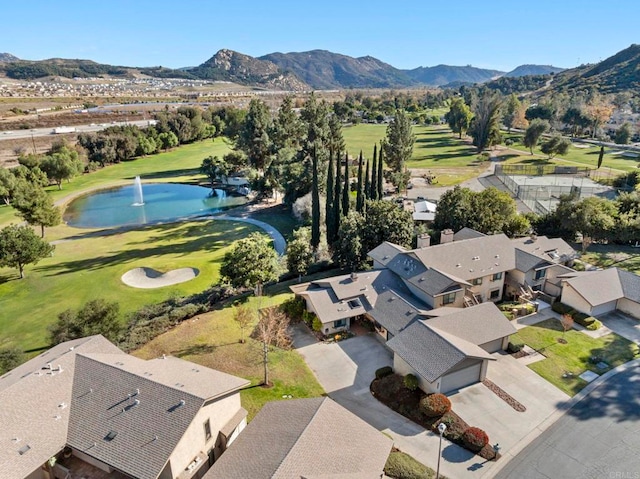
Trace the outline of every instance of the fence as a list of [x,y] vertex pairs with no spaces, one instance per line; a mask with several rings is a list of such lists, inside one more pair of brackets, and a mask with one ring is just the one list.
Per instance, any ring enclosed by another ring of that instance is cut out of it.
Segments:
[[503,165],[497,164],[495,167],[495,175],[500,177],[504,175],[511,176],[533,176],[558,175],[568,175],[584,177],[589,177],[593,169],[589,167],[556,165],[550,164],[541,165],[525,164],[509,164]]

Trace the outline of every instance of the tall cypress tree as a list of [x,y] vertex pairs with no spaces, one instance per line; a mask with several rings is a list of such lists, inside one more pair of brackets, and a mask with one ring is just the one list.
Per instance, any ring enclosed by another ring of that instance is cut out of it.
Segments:
[[383,180],[383,148],[380,148],[379,152],[378,163],[377,185],[378,191],[378,198],[381,199],[384,197]]
[[348,151],[345,155],[345,165],[344,184],[342,194],[342,215],[347,217],[350,207],[349,192],[349,166]]
[[339,150],[336,154],[336,173],[335,177],[334,208],[334,231],[337,239],[338,234],[339,230],[340,221],[342,214],[342,207],[341,203],[342,199],[342,183],[341,166],[340,153]]
[[316,148],[314,145],[312,152],[312,214],[311,237],[311,244],[314,251],[317,251],[320,241],[320,203],[318,177],[318,162]]
[[370,191],[370,198],[375,201],[380,198],[378,195],[378,186],[377,177],[378,173],[377,168],[377,144],[375,144],[374,147],[371,172]]
[[365,174],[364,189],[364,200],[371,199],[371,187],[370,168],[369,159],[367,159],[366,162]]
[[358,161],[358,171],[356,199],[356,211],[361,212],[363,208],[364,203],[363,196],[363,160],[362,151],[361,149]]
[[335,222],[334,217],[335,213],[334,198],[335,191],[334,178],[334,155],[333,150],[330,150],[326,187],[326,210],[325,219],[328,244],[332,244],[335,240],[337,235],[337,230],[335,230]]

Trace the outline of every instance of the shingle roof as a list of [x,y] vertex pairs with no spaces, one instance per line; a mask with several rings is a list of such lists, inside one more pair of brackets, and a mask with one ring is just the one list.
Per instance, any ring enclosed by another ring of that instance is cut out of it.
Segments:
[[380,477],[392,444],[391,440],[329,398],[313,398],[267,403],[229,448],[205,475],[205,479],[223,478],[228,479],[298,479],[303,478],[342,477],[355,479]]
[[388,347],[397,354],[419,374],[429,382],[433,382],[462,361],[470,357],[491,359],[490,355],[479,347],[469,342],[438,329],[430,327],[426,321],[415,321],[399,334],[387,342]]
[[590,272],[583,274],[567,280],[566,283],[572,287],[577,292],[589,303],[593,306],[595,306],[622,298],[624,294],[617,268],[609,268],[609,269]]
[[[127,355],[83,354],[77,355],[67,443],[71,446],[129,475],[142,479],[155,479],[161,472],[170,456],[206,399],[230,393],[249,383],[245,380],[174,358],[170,358],[147,361]],[[108,433],[115,433],[115,437],[108,439]]]
[[437,245],[411,251],[422,264],[426,266],[467,281],[476,278],[494,273],[507,271],[515,268],[515,252],[511,241],[503,234],[497,234]]
[[534,239],[528,237],[516,238],[511,240],[514,246],[519,249],[555,263],[560,262],[565,262],[575,257],[576,253],[572,247],[561,238],[549,238],[545,236],[538,236]]
[[385,241],[378,246],[372,250],[368,252],[368,256],[370,257],[384,266],[390,261],[398,254],[407,251],[400,246],[390,242]]
[[465,227],[460,230],[454,234],[453,239],[454,241],[458,241],[476,238],[487,236],[482,233],[471,228]]
[[516,248],[515,253],[515,268],[520,271],[525,273],[533,269],[537,269],[547,267],[554,264],[538,256]]
[[639,302],[640,304],[640,276],[630,272],[622,270],[616,268],[618,272],[619,277],[623,292],[624,297],[632,301]]
[[[66,444],[73,380],[76,365],[75,358],[78,353],[109,353],[122,358],[125,354],[102,336],[93,336],[59,344],[0,377],[0,469],[2,477],[25,477],[38,468],[50,458],[62,450]],[[22,456],[17,452],[27,445],[30,449]],[[53,366],[53,371],[47,368],[47,362]]]
[[391,289],[388,289],[380,294],[377,298],[375,305],[368,313],[371,317],[381,325],[394,336],[415,320],[420,317],[422,310],[417,308],[406,295],[401,294]]
[[499,309],[491,302],[486,302],[467,308],[449,308],[452,309],[457,309],[457,311],[441,316],[425,320],[426,324],[439,330],[447,332],[474,344],[479,345],[516,333],[516,328],[505,317]]

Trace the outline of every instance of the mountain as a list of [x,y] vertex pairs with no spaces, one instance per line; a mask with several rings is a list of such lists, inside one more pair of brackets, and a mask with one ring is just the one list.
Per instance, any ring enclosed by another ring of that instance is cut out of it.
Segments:
[[193,75],[201,79],[229,81],[241,84],[255,85],[271,89],[292,90],[308,90],[310,87],[293,74],[289,72],[284,72],[275,64],[269,61],[255,58],[241,53],[226,49],[222,49],[207,61],[195,68],[187,71]]
[[17,61],[19,60],[19,58],[9,53],[0,53],[0,63],[5,63]]
[[273,53],[260,57],[258,59],[272,62],[282,70],[292,72],[315,89],[364,88],[387,88],[412,86],[416,83],[407,76],[405,72],[370,56],[356,58],[323,50],[313,50],[308,52]]
[[513,70],[505,74],[504,73],[504,77],[519,77],[533,75],[543,75],[559,73],[565,69],[556,67],[549,65],[541,65],[525,64],[517,67]]
[[640,44],[632,44],[631,46],[594,65],[586,65],[564,71],[556,75],[552,84],[553,90],[565,90],[597,88],[601,93],[614,93],[626,90],[640,91]]
[[433,67],[419,67],[415,69],[405,71],[407,75],[417,83],[434,86],[439,86],[454,83],[462,83],[466,84],[479,83],[483,83],[501,75],[505,73],[503,71],[483,69],[470,66],[460,66],[438,65]]

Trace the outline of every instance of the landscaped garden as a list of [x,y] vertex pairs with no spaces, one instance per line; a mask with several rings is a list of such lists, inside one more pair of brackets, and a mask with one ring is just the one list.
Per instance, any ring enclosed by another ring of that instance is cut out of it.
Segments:
[[[614,333],[609,334],[600,338],[593,338],[579,331],[572,329],[564,332],[560,320],[552,318],[520,330],[510,338],[511,342],[525,344],[544,355],[546,359],[530,364],[528,367],[569,395],[573,396],[587,385],[586,381],[577,377],[588,369],[600,375],[609,370],[633,359],[638,356],[638,346],[624,338]],[[597,363],[605,363],[608,367],[598,368]]]

